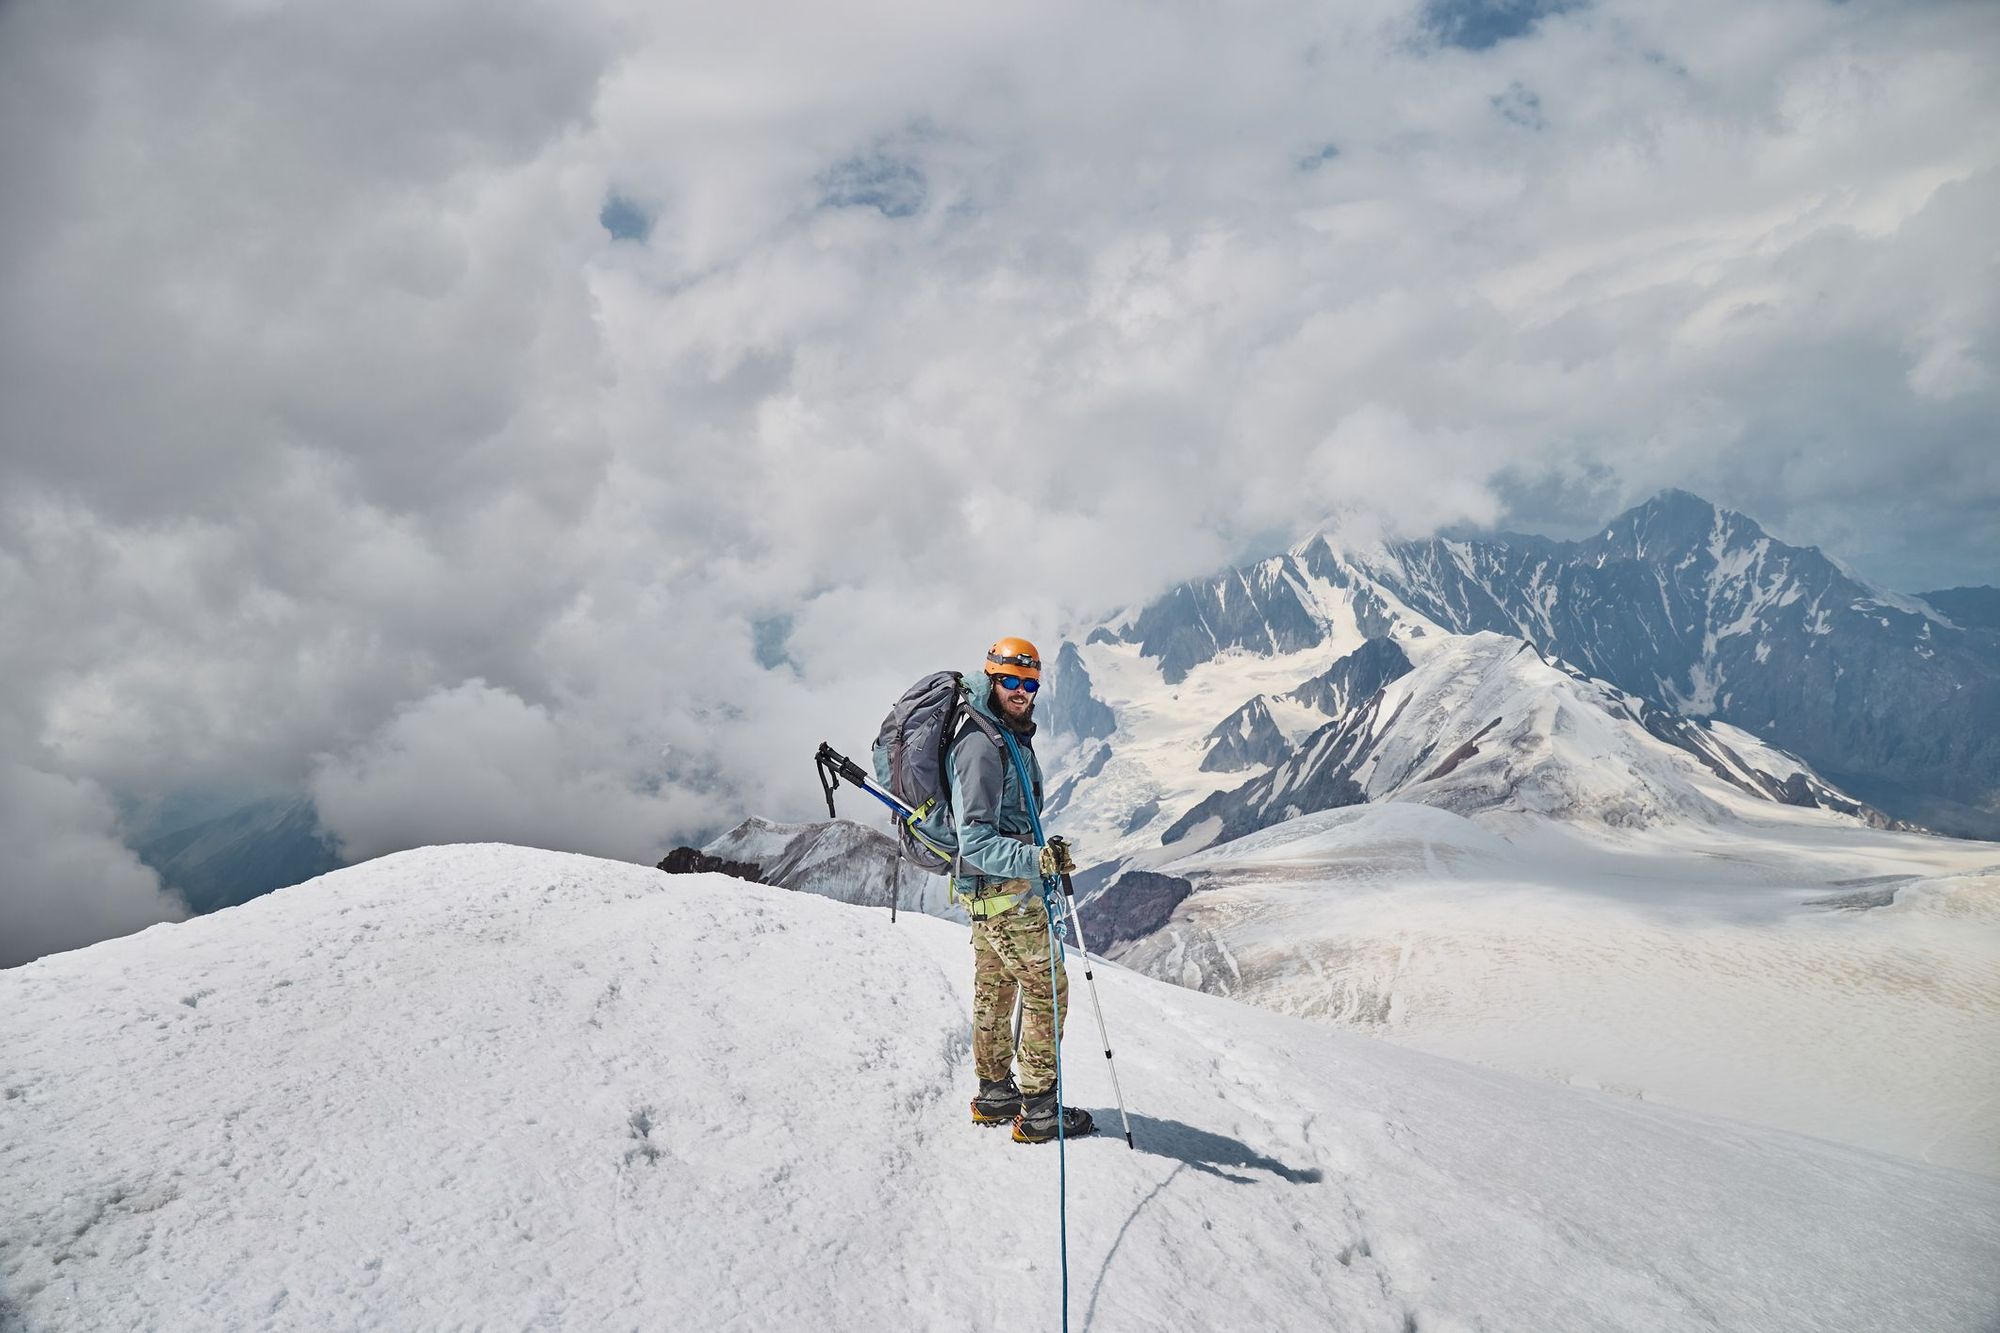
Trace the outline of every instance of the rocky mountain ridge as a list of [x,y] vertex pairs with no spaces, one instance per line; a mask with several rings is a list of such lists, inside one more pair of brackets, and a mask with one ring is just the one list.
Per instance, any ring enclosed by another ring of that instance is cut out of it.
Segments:
[[[1663,715],[1725,723],[1806,761],[1823,780],[1896,816],[1969,837],[2000,832],[2000,632],[1961,624],[1921,599],[1873,589],[1820,552],[1775,540],[1750,519],[1685,492],[1671,490],[1619,516],[1593,537],[1572,543],[1537,537],[1436,538],[1349,549],[1324,534],[1252,565],[1186,584],[1091,631],[1085,645],[1133,645],[1171,689],[1198,668],[1233,654],[1277,658],[1346,636],[1406,643],[1430,635],[1490,632],[1511,636],[1649,703]],[[1246,715],[1212,772],[1275,759],[1269,729]],[[1325,700],[1332,712],[1352,700]],[[1230,734],[1218,721],[1217,746]]]

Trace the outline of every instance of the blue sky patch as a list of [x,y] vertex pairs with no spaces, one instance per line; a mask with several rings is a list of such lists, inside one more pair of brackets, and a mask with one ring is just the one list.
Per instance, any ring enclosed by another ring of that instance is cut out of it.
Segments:
[[614,240],[630,240],[642,243],[648,238],[653,220],[632,201],[614,193],[608,196],[600,212],[600,223]]
[[758,665],[768,670],[794,664],[788,650],[788,641],[793,629],[793,618],[789,613],[770,616],[752,621],[753,651]]
[[927,198],[927,181],[921,169],[914,161],[882,152],[873,152],[852,157],[828,170],[820,179],[822,207],[872,207],[891,218],[907,217],[921,210]]
[[1486,50],[1504,41],[1527,35],[1544,16],[1582,7],[1581,0],[1427,0],[1422,13],[1422,25],[1440,44],[1476,51]]
[[1518,81],[1511,84],[1507,90],[1492,97],[1490,102],[1503,118],[1524,128],[1540,131],[1546,126],[1539,97]]

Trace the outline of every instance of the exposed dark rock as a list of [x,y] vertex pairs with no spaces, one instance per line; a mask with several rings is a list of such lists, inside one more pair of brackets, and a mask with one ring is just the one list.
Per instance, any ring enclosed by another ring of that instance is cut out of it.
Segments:
[[1493,728],[1499,725],[1502,719],[1497,717],[1486,724],[1478,733],[1455,749],[1433,770],[1426,777],[1426,781],[1442,778],[1449,775],[1461,764],[1479,754],[1478,740]]
[[1100,774],[1113,755],[1109,745],[1100,745],[1097,751],[1079,772],[1061,782],[1048,798],[1043,811],[1044,820],[1053,818],[1066,808],[1081,783]]
[[1151,871],[1127,870],[1089,901],[1079,913],[1085,921],[1092,950],[1107,954],[1118,946],[1146,937],[1165,925],[1176,908],[1192,893],[1192,886],[1188,880]]
[[1351,775],[1369,752],[1369,739],[1383,695],[1379,693],[1345,718],[1330,722],[1307,737],[1288,760],[1237,788],[1212,794],[1182,816],[1162,834],[1162,844],[1175,844],[1210,819],[1217,821],[1217,829],[1204,845],[1228,841],[1296,815],[1362,803],[1367,797]]
[[669,852],[656,868],[670,874],[703,873],[720,873],[755,882],[764,882],[761,867],[748,862],[734,861],[710,855],[690,846],[679,846]]
[[1226,648],[1241,647],[1264,654],[1298,651],[1319,641],[1323,629],[1301,600],[1296,569],[1289,557],[1279,557],[1211,579],[1182,583],[1140,613],[1127,637],[1139,643],[1144,656],[1159,658],[1163,677],[1170,685],[1184,681],[1188,671]]
[[1844,791],[1880,810],[1897,812],[1898,816],[1923,829],[1953,837],[2000,842],[2000,810],[1985,809],[1868,775],[1827,771],[1824,776]]
[[1290,753],[1290,747],[1277,725],[1263,695],[1249,701],[1212,729],[1206,738],[1208,750],[1200,766],[1202,772],[1241,772],[1250,768],[1277,762]]
[[[1923,832],[1922,826],[1892,817],[1796,768],[1783,776],[1763,771],[1720,736],[1712,723],[1682,716],[1635,695],[1625,694],[1616,707],[1619,714],[1639,724],[1652,736],[1687,752],[1718,778],[1752,795],[1790,805],[1827,809],[1858,818],[1872,827]],[[1575,679],[1588,682],[1591,677],[1571,664],[1544,656],[1543,661]]]
[[2000,631],[2000,588],[1977,586],[1955,588],[1922,593],[1921,598],[1961,628],[1994,631]]
[[1291,692],[1289,697],[1337,720],[1391,682],[1412,670],[1410,660],[1401,647],[1390,638],[1378,637],[1370,640]]
[[1122,833],[1128,836],[1142,827],[1156,816],[1159,810],[1159,801],[1155,799],[1148,799],[1135,808],[1127,820]]
[[1093,695],[1091,679],[1076,646],[1065,640],[1046,676],[1046,684],[1036,708],[1037,719],[1052,733],[1088,739],[1112,736],[1116,729],[1116,718],[1111,708]]
[[1822,908],[1828,910],[1858,912],[1892,906],[1901,886],[1910,882],[1915,877],[1884,877],[1892,882],[1880,887],[1858,889],[1845,893],[1803,900],[1801,906]]

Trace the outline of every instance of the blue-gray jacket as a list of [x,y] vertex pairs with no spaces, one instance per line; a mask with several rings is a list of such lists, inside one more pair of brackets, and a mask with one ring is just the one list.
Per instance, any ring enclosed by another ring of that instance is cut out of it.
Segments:
[[[958,885],[960,891],[974,896],[1003,880],[1035,877],[1039,872],[1039,858],[1027,801],[1032,798],[1037,816],[1041,812],[1042,774],[1032,746],[1033,723],[1026,732],[1012,731],[1030,777],[1032,791],[1025,794],[1011,756],[1004,745],[996,745],[977,725],[969,726],[952,747],[950,771],[951,796],[959,854]],[[1010,726],[990,705],[984,671],[968,677],[970,706],[1002,729]]]

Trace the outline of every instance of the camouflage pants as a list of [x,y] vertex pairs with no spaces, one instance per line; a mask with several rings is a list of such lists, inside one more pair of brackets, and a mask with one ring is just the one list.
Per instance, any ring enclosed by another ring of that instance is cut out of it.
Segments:
[[1019,1085],[1024,1095],[1039,1095],[1055,1083],[1057,1069],[1056,1036],[1067,1007],[1067,973],[1057,959],[1052,989],[1049,922],[1046,906],[1032,880],[1007,881],[1004,892],[1024,892],[1023,900],[1004,913],[974,921],[973,1053],[978,1076],[985,1081],[1006,1078],[1012,1063],[1012,1013],[1017,989],[1022,996],[1024,1012],[1019,1057]]

